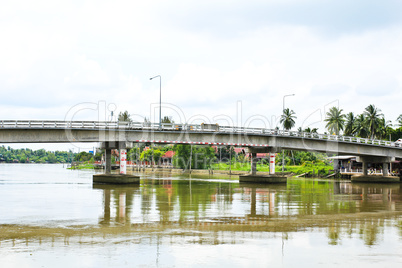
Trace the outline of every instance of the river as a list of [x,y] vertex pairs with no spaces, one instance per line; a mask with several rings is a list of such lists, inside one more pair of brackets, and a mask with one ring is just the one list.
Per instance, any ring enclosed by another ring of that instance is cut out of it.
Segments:
[[108,186],[92,184],[93,170],[68,170],[64,165],[26,164],[0,164],[0,267],[217,267],[400,267],[402,263],[402,184],[356,184],[346,180],[335,180],[290,178],[285,185],[239,184],[237,179],[226,177],[173,176],[141,174],[141,184],[137,186]]

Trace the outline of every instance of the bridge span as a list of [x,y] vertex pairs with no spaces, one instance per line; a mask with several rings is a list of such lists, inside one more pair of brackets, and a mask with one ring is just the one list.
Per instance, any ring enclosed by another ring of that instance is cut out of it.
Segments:
[[[0,143],[60,143],[83,142],[102,142],[105,149],[124,149],[135,143],[180,144],[224,145],[248,147],[254,159],[259,152],[268,153],[275,153],[283,149],[290,150],[310,151],[341,155],[357,155],[363,164],[363,173],[369,163],[384,163],[384,169],[388,170],[388,164],[396,159],[402,159],[402,144],[393,142],[354,137],[280,130],[274,129],[222,126],[211,124],[162,124],[131,122],[80,121],[49,121],[27,120],[1,120],[0,125]],[[255,162],[252,166],[252,174],[256,173]]]

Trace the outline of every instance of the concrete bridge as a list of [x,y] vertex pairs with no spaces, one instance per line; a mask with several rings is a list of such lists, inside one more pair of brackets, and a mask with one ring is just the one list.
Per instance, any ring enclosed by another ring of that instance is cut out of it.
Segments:
[[[363,163],[363,174],[367,176],[367,163],[383,163],[383,170],[388,170],[388,164],[396,159],[402,159],[402,144],[394,142],[353,137],[279,130],[273,129],[237,127],[229,126],[220,126],[216,124],[161,124],[130,122],[77,121],[25,121],[1,120],[0,125],[0,143],[59,143],[82,142],[101,142],[107,152],[113,149],[125,149],[131,147],[133,143],[179,144],[224,145],[248,147],[252,155],[252,174],[256,175],[256,163],[255,159],[257,153],[272,153],[271,157],[282,149],[293,150],[310,151],[341,155],[354,155],[359,157],[358,161]],[[106,158],[111,157],[108,152]]]

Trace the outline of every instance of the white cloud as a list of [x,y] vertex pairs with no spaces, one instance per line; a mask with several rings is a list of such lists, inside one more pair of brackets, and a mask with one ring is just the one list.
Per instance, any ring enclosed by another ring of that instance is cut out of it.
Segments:
[[[397,16],[399,4],[386,1],[376,14],[375,4],[363,6],[339,1],[329,1],[324,8],[320,0],[290,1],[259,1],[243,2],[213,1],[178,1],[67,1],[63,2],[45,1],[14,1],[5,3],[0,13],[0,34],[2,38],[0,45],[0,117],[7,119],[48,119],[63,118],[70,108],[79,103],[104,101],[117,105],[116,112],[127,110],[141,118],[150,115],[151,106],[159,103],[159,85],[157,80],[149,81],[150,77],[160,74],[162,78],[162,101],[179,107],[188,118],[200,114],[212,119],[218,115],[228,115],[237,123],[237,100],[242,102],[243,122],[255,115],[265,116],[272,122],[282,112],[283,95],[295,93],[295,97],[286,98],[286,106],[296,111],[298,127],[319,109],[336,100],[344,111],[359,113],[370,103],[382,109],[387,118],[394,120],[400,113],[397,109],[401,95],[402,74],[400,70],[402,39],[400,20]],[[85,113],[80,116],[91,120],[97,115]],[[300,7],[307,12],[302,15],[294,11]],[[353,17],[361,8],[365,11],[358,17]],[[346,7],[352,9],[346,14],[342,13]],[[337,25],[346,16],[345,24]],[[388,20],[384,14],[391,9]],[[348,21],[353,29],[346,29]],[[165,113],[175,113],[166,108]]]

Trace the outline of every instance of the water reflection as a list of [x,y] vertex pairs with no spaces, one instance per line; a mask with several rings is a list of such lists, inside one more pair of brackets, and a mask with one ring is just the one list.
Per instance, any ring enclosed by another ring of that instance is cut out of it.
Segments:
[[104,198],[104,214],[100,219],[99,223],[104,226],[111,226],[117,223],[146,228],[153,222],[152,231],[180,228],[183,233],[189,230],[216,232],[231,232],[235,237],[237,232],[277,232],[286,233],[304,231],[313,228],[326,228],[329,244],[338,244],[344,236],[358,235],[359,239],[363,239],[367,245],[372,245],[377,242],[386,225],[398,224],[402,213],[402,200],[401,188],[399,184],[372,185],[368,184],[354,184],[342,181],[308,180],[290,180],[287,185],[265,185],[224,182],[202,181],[198,180],[146,179],[141,187],[128,187],[94,186],[94,190],[102,190]]
[[61,226],[50,228],[44,224],[36,227],[22,224],[0,225],[0,241],[5,241],[10,239],[24,241],[53,239],[61,235],[69,241],[74,237],[82,241],[83,237],[89,237],[100,243],[105,235],[114,235],[117,240],[126,241],[127,237],[135,241],[143,241],[144,237],[155,236],[159,240],[163,237],[170,237],[170,243],[185,243],[208,244],[243,243],[249,233],[255,237],[266,237],[268,233],[278,233],[284,239],[292,239],[292,233],[308,233],[325,231],[329,244],[334,245],[341,243],[345,239],[359,239],[369,246],[380,243],[387,228],[399,228],[399,236],[402,237],[401,219],[402,211],[402,194],[400,184],[373,185],[367,184],[355,184],[345,181],[291,179],[284,185],[270,185],[246,184],[225,180],[216,181],[212,180],[188,179],[174,177],[160,179],[144,178],[139,186],[121,186],[93,185],[92,190],[102,195],[100,206],[102,212],[97,218],[98,225],[87,225],[82,228]]
[[[134,196],[139,194],[140,188],[138,185],[134,185],[126,186],[128,185],[120,186],[112,185],[94,184],[92,189],[103,190],[103,214],[99,220],[99,224],[104,225],[111,225],[111,223],[130,224],[130,213],[133,202]],[[114,220],[113,220],[111,215],[114,215]]]

